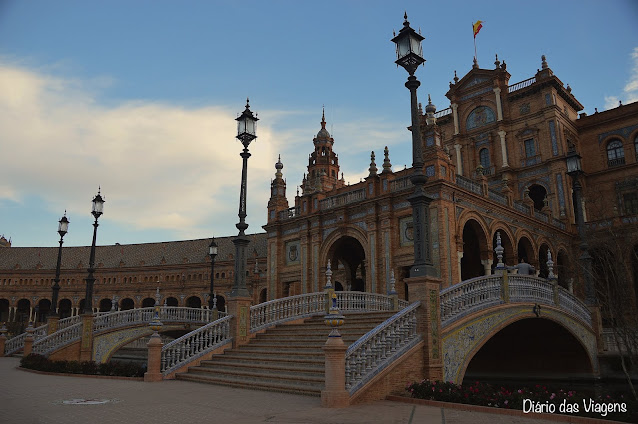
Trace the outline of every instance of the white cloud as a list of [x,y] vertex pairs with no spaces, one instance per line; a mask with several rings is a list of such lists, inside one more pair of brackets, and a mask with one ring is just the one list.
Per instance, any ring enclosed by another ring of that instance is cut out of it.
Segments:
[[611,109],[617,107],[621,99],[624,104],[632,103],[638,101],[638,47],[635,47],[630,55],[633,63],[629,80],[623,88],[623,94],[620,96],[605,96],[605,109]]
[[[241,170],[241,144],[235,139],[235,116],[243,107],[232,109],[221,106],[188,108],[165,103],[140,100],[111,105],[100,102],[98,90],[114,83],[108,76],[86,81],[56,77],[21,65],[0,65],[0,151],[3,159],[0,168],[0,198],[19,203],[31,196],[40,196],[46,203],[45,208],[57,212],[66,209],[70,216],[88,215],[91,200],[100,184],[106,201],[104,218],[133,233],[138,230],[168,230],[180,238],[206,237],[211,231],[220,236],[236,234]],[[277,154],[281,153],[291,206],[312,148],[312,138],[319,129],[320,114],[316,111],[263,110],[253,106],[260,113],[259,138],[250,147],[251,157],[248,163],[248,214],[249,232],[259,232],[266,219],[266,207]],[[335,146],[346,180],[354,184],[367,175],[370,150],[376,150],[379,170],[383,160],[383,146],[396,146],[403,141],[409,147],[409,133],[404,126],[378,119],[357,117],[336,128]],[[391,147],[391,159],[403,162],[400,151]],[[138,242],[132,237],[121,242]]]

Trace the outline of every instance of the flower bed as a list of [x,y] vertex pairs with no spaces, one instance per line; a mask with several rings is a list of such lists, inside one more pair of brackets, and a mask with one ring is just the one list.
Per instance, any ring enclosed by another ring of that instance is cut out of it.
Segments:
[[92,375],[135,377],[143,377],[146,370],[144,366],[132,363],[112,361],[107,363],[102,363],[98,364],[93,361],[52,361],[41,355],[35,354],[31,354],[22,358],[20,362],[21,367],[41,371],[57,373],[79,374]]
[[484,406],[517,410],[529,413],[545,413],[571,415],[638,423],[638,402],[629,395],[619,395],[591,396],[575,391],[556,390],[544,385],[536,385],[532,388],[527,387],[516,389],[477,382],[469,385],[459,385],[449,382],[445,382],[424,380],[420,382],[410,383],[405,387],[410,396],[414,398]]

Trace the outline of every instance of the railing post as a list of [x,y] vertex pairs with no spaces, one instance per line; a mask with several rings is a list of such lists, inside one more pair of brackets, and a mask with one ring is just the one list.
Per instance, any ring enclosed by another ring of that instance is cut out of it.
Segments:
[[331,270],[331,263],[329,258],[327,264],[327,268],[325,273],[326,277],[326,284],[324,288],[324,292],[326,293],[325,302],[325,310],[326,314],[330,314],[331,306],[332,301],[334,293],[335,292],[331,282],[332,271]]
[[7,339],[6,332],[7,334],[7,329],[5,324],[3,323],[2,327],[0,329],[0,357],[4,357],[5,348],[5,344]]
[[429,276],[421,276],[417,277],[411,277],[404,280],[408,287],[409,298],[411,302],[418,301],[422,301],[416,312],[417,333],[422,336],[424,343],[424,359],[423,378],[436,381],[443,379],[443,374],[441,328],[440,293],[441,287],[441,279]]
[[163,380],[163,375],[161,371],[161,352],[163,344],[160,337],[159,332],[163,325],[159,318],[159,307],[156,302],[155,315],[149,326],[154,331],[147,345],[148,349],[148,354],[147,371],[144,375],[144,382],[155,382]]
[[33,333],[35,331],[31,321],[29,324],[26,330],[26,335],[24,345],[23,353],[24,357],[28,356],[32,352],[32,348],[34,341]]
[[250,329],[250,315],[251,297],[244,297],[238,296],[236,297],[230,297],[227,302],[228,308],[228,315],[232,315],[230,326],[230,334],[232,338],[232,347],[236,348],[248,342],[248,336]]
[[59,320],[59,316],[57,314],[48,317],[48,322],[47,320],[48,325],[47,330],[47,335],[51,334],[57,331],[59,326],[58,324]]
[[346,381],[345,370],[345,354],[347,349],[337,328],[344,324],[344,317],[340,313],[336,306],[336,296],[333,291],[331,299],[332,303],[329,314],[325,316],[325,323],[332,328],[332,329],[327,341],[322,348],[325,354],[325,389],[321,393],[321,401],[322,407],[335,408],[340,408],[348,406],[350,402],[350,397],[345,388]]
[[398,293],[396,291],[395,283],[396,283],[394,272],[394,270],[391,270],[389,284],[390,282],[390,290],[388,294],[391,298],[392,306],[392,311],[397,312],[399,309]]
[[82,334],[80,352],[80,361],[88,361],[92,360],[93,334],[93,314],[89,313],[87,314],[82,314]]
[[501,283],[501,298],[505,303],[509,303],[510,301],[510,297],[508,272],[505,268],[505,270],[503,270],[501,276],[502,276]]

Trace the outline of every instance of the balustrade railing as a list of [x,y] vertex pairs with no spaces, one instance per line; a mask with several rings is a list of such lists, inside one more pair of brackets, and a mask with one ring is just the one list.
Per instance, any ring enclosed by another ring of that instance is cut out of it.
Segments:
[[533,77],[526,80],[519,82],[508,87],[508,93],[512,93],[513,92],[529,86],[536,82],[536,77]]
[[452,114],[452,110],[451,107],[449,107],[436,112],[435,111],[434,117],[438,119],[448,115]]
[[390,182],[390,191],[395,192],[405,190],[413,187],[413,185],[411,181],[410,180],[410,176],[405,176],[396,179]]
[[32,349],[32,352],[37,354],[46,355],[58,349],[63,346],[70,344],[81,339],[83,323],[79,322],[71,325],[42,338],[34,342]]
[[372,293],[353,291],[337,291],[337,308],[342,312],[369,311],[391,311],[393,307],[392,298],[386,295]]
[[456,184],[460,187],[480,195],[483,195],[483,189],[482,185],[460,175],[456,175]]
[[529,214],[530,212],[530,210],[528,206],[515,201],[513,204],[514,205],[514,209],[520,212],[525,214]]
[[[24,332],[8,340],[5,344],[5,355],[11,355],[23,349],[27,333]],[[58,331],[72,325],[81,322],[81,316],[68,317],[58,321]],[[33,337],[35,342],[36,341],[48,335],[48,323],[34,329]]]
[[345,355],[346,389],[350,394],[354,393],[381,370],[386,367],[420,341],[422,336],[417,333],[417,320],[416,311],[421,302],[415,302],[388,319],[372,330],[367,333],[349,347]]
[[325,210],[354,203],[366,199],[366,190],[367,189],[363,188],[333,196],[325,198],[320,201],[320,209]]
[[553,288],[552,284],[538,277],[523,275],[513,274],[509,276],[509,297],[511,302],[530,302],[550,305],[554,303],[553,294]]
[[501,283],[502,279],[500,275],[487,276],[474,278],[457,285],[446,288],[440,292],[441,325],[445,326],[463,317],[472,313],[504,302],[501,293]]
[[559,286],[558,289],[559,298],[559,302],[560,308],[565,309],[588,324],[592,325],[591,313],[585,303],[576,297],[571,293],[563,288]]
[[273,300],[250,307],[250,333],[255,332],[267,327],[287,321],[309,316],[325,312],[326,296],[325,292],[317,292]]
[[546,223],[549,223],[549,219],[548,215],[545,214],[534,210],[534,217]]
[[208,324],[173,341],[163,346],[161,353],[161,372],[166,375],[176,370],[190,362],[232,341],[230,334],[230,324],[231,316],[226,316]]
[[[114,312],[112,313],[95,317],[93,323],[93,332],[96,333],[104,330],[146,323],[150,322],[153,318],[154,314],[154,307],[146,307]],[[160,321],[164,323],[171,322],[206,323],[211,322],[213,311],[208,309],[179,307],[162,306],[160,309]],[[220,317],[226,314],[222,312],[218,312]]]
[[496,201],[501,204],[506,205],[508,204],[507,199],[507,197],[501,193],[488,189],[488,195],[490,199]]
[[298,217],[300,214],[300,207],[292,207],[280,212],[279,213],[279,218],[282,220],[290,219],[291,218]]

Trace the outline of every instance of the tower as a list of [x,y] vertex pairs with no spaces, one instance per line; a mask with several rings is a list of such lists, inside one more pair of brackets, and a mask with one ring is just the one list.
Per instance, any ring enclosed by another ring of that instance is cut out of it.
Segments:
[[303,194],[308,194],[316,192],[325,192],[345,186],[344,181],[339,179],[339,171],[338,156],[333,150],[334,140],[326,129],[325,110],[323,110],[322,115],[321,128],[313,140],[314,150],[309,156],[308,173],[302,184]]
[[268,222],[275,220],[279,212],[287,210],[289,207],[288,201],[286,197],[286,184],[281,171],[284,167],[279,154],[278,162],[275,165],[276,172],[275,175],[275,179],[271,181],[271,195],[268,204]]

